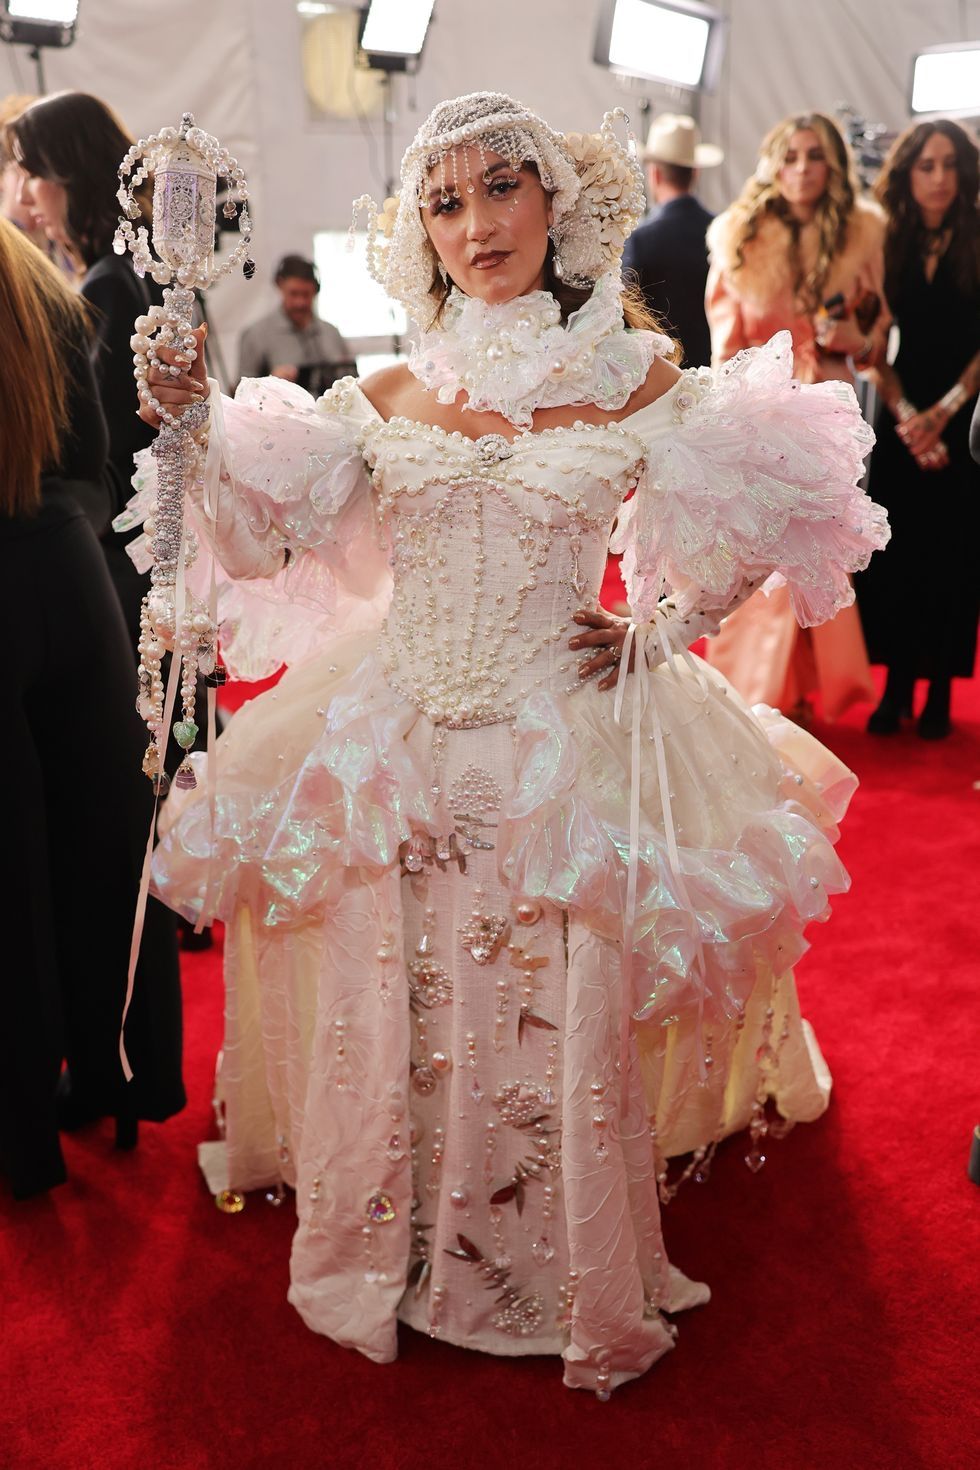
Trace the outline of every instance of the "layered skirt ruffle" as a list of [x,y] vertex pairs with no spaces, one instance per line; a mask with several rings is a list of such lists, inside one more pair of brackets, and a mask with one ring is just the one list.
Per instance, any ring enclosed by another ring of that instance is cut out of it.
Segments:
[[[840,822],[856,783],[850,772],[809,734],[764,706],[750,711],[717,673],[679,660],[649,676],[661,723],[679,865],[670,862],[662,796],[653,755],[641,761],[633,950],[627,1001],[644,1068],[648,1100],[665,1154],[680,1153],[748,1121],[757,1089],[759,1045],[775,1047],[781,1026],[785,1053],[770,1091],[794,1095],[793,1115],[812,1119],[826,1106],[830,1078],[798,1009],[790,971],[807,948],[806,927],[829,916],[829,897],[848,888],[848,877],[834,850]],[[286,674],[276,689],[243,707],[217,745],[216,796],[212,820],[202,755],[197,793],[170,796],[153,870],[155,893],[192,921],[234,920],[244,907],[263,943],[328,922],[352,869],[368,884],[398,869],[400,846],[419,833],[437,838],[453,825],[432,795],[432,726],[422,713],[384,681],[371,639],[357,634]],[[505,793],[497,839],[497,868],[512,897],[550,901],[603,941],[623,944],[630,859],[630,694],[619,725],[613,721],[613,698],[590,685],[567,696],[535,690],[516,719],[512,787]],[[770,1000],[788,976],[763,1037],[752,997]],[[479,740],[479,732],[460,731],[455,738]]]

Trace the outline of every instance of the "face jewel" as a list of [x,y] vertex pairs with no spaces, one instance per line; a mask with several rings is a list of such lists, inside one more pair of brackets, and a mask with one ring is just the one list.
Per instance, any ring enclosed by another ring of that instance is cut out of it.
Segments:
[[474,913],[460,931],[460,939],[463,946],[478,965],[486,965],[492,963],[497,957],[503,944],[508,940],[511,926],[505,916],[498,915]]
[[379,1191],[372,1194],[367,1201],[366,1210],[367,1217],[373,1224],[382,1224],[392,1222],[396,1217],[396,1208],[390,1196]]

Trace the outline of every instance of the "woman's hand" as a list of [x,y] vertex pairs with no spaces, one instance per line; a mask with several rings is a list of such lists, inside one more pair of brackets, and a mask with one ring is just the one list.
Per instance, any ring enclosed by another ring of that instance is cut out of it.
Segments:
[[947,415],[937,404],[904,420],[896,425],[896,433],[914,457],[919,460],[936,448],[940,441],[940,437],[947,421]]
[[[175,377],[165,373],[159,367],[151,366],[147,380],[148,384],[158,401],[174,416],[178,416],[191,404],[209,396],[204,350],[207,328],[206,323],[192,332],[196,342],[196,356],[188,370]],[[157,352],[162,363],[187,367],[188,356],[178,350],[161,347]],[[154,428],[160,428],[162,420],[147,403],[141,403],[138,416]]]
[[949,463],[948,449],[943,440],[939,439],[923,453],[915,456],[918,467],[924,471],[932,471],[944,469]]
[[868,338],[851,318],[837,319],[827,316],[817,316],[814,321],[814,332],[818,346],[824,351],[830,354],[848,356],[860,356],[868,347]]
[[[585,630],[570,639],[569,647],[574,650],[596,648],[595,655],[579,664],[579,677],[583,679],[604,668],[611,671],[597,683],[600,690],[612,689],[617,683],[622,650],[629,624],[628,620],[615,617],[601,608],[593,610],[581,609],[573,615],[573,621],[583,626]],[[634,655],[631,649],[629,669],[633,669]]]

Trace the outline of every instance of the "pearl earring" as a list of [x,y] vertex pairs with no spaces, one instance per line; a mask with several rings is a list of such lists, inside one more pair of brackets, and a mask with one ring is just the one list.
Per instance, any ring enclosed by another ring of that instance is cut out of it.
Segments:
[[560,257],[557,232],[553,225],[548,228],[548,234],[553,246],[552,262],[554,274],[559,280],[563,278],[564,272],[564,268]]

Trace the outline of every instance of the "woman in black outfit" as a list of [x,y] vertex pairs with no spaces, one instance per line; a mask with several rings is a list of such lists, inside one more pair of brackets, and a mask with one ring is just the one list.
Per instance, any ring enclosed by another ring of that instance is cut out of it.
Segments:
[[[125,1084],[118,1050],[132,923],[153,794],[139,767],[145,736],[133,703],[132,658],[122,617],[97,540],[113,507],[106,428],[88,356],[87,310],[43,256],[9,223],[0,219],[0,550],[0,626],[7,631],[0,694],[0,762],[5,773],[0,880],[7,918],[0,981],[0,1167],[20,1199],[49,1188],[66,1178],[57,1129],[113,1114],[120,1145],[135,1143],[137,1118],[163,1120],[183,1107],[179,976],[173,927],[161,905],[151,903],[126,1038],[135,1080]],[[64,1059],[70,1069],[70,1092],[59,1087]]]
[[[137,417],[131,342],[136,317],[163,298],[159,287],[135,274],[130,255],[117,256],[111,246],[120,211],[116,198],[118,165],[134,141],[113,113],[98,97],[68,90],[36,101],[8,125],[7,134],[12,154],[26,175],[21,191],[22,202],[31,208],[51,241],[71,256],[79,273],[79,291],[93,309],[92,365],[109,433],[109,463],[116,513],[132,494],[133,455],[151,443],[155,433]],[[107,530],[102,544],[135,650],[138,641],[140,606],[149,578],[137,572],[127,554],[125,538]],[[151,195],[146,185],[140,200],[146,217],[152,213]]]
[[[874,734],[894,734],[911,709],[916,679],[929,679],[928,695],[916,726],[921,738],[938,739],[950,734],[950,680],[973,675],[980,608],[980,470],[970,457],[969,422],[980,384],[980,206],[978,202],[978,149],[960,125],[944,120],[915,124],[893,144],[875,191],[888,214],[885,292],[901,334],[895,365],[878,370],[876,382],[883,401],[870,468],[870,493],[888,509],[892,542],[857,579],[857,594],[871,661],[888,665],[885,693],[867,728]],[[940,616],[925,615],[926,599],[939,597]]]

